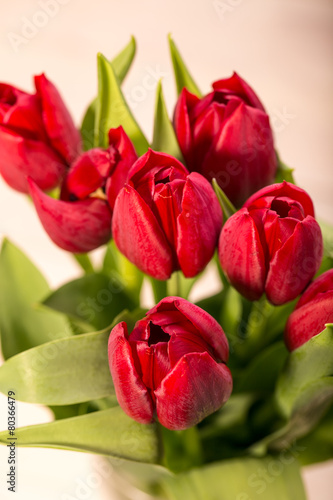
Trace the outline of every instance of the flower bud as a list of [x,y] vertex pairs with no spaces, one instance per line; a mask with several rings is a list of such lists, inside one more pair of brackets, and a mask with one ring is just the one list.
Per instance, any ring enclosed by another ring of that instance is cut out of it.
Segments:
[[296,298],[304,289],[315,274],[320,265],[323,252],[323,242],[320,228],[314,217],[314,211],[311,199],[307,193],[294,185],[284,181],[280,184],[275,184],[262,189],[253,195],[240,210],[227,220],[221,232],[219,243],[219,256],[222,268],[233,286],[244,296],[250,300],[258,300],[264,292],[271,304],[280,305]]
[[111,331],[108,350],[110,369],[118,401],[123,410],[136,421],[147,424],[153,421],[156,416],[161,424],[171,430],[182,430],[195,425],[210,414],[220,408],[228,399],[232,390],[232,379],[230,371],[225,364],[228,358],[228,343],[222,328],[208,313],[184,299],[176,297],[166,297],[147,313],[145,318],[137,322],[132,333],[128,334],[126,322],[118,323]]

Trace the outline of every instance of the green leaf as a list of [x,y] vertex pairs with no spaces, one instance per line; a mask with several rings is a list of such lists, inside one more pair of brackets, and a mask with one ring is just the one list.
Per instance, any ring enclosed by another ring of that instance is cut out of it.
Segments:
[[[290,417],[294,409],[302,403],[304,404],[310,400],[314,395],[312,391],[316,383],[320,384],[321,380],[333,376],[333,325],[327,325],[325,330],[312,338],[307,342],[297,349],[290,353],[287,363],[278,381],[276,396],[279,406],[284,416]],[[308,397],[304,400],[304,395]]]
[[324,256],[327,256],[333,259],[333,226],[321,220],[319,222],[323,237],[324,245]]
[[103,263],[103,273],[114,278],[114,277],[118,275],[120,280],[123,284],[126,292],[138,307],[140,303],[140,293],[143,282],[144,274],[121,253],[116,246],[113,239],[111,241],[107,246]]
[[153,136],[152,149],[170,154],[181,161],[183,161],[182,155],[180,150],[172,124],[169,118],[164,98],[161,81],[159,81],[157,87],[155,110],[154,131]]
[[288,354],[285,346],[283,342],[278,342],[271,345],[262,351],[250,361],[250,364],[245,369],[241,371],[238,378],[234,382],[234,392],[272,392],[274,389],[276,381],[282,369]]
[[109,273],[109,277],[101,273],[92,273],[70,282],[62,286],[57,290],[52,293],[44,300],[44,304],[50,308],[68,315],[90,324],[97,330],[104,328],[111,324],[113,320],[125,307],[131,310],[135,308],[135,303],[126,292],[125,284],[120,279],[119,275]]
[[277,152],[276,151],[278,163],[278,166],[275,179],[275,183],[280,183],[284,180],[291,183],[296,184],[294,179],[293,176],[293,171],[295,170],[289,167],[283,162],[281,160]]
[[[7,360],[0,368],[0,390],[7,395],[9,389],[14,390],[16,399],[27,402],[52,406],[73,404],[101,398],[114,394],[114,389],[109,369],[107,349],[109,335],[112,327],[111,326],[102,331],[90,333],[53,341],[21,353]],[[124,320],[128,323],[129,329],[133,328],[136,320],[142,317],[142,312],[130,313],[125,311],[115,319],[114,324]]]
[[[158,458],[158,446],[155,426],[139,424],[126,415],[119,406],[111,409],[91,413],[86,415],[65,419],[45,424],[31,426],[16,429],[15,433],[17,446],[44,447],[62,449],[92,453],[128,459],[142,462],[155,463]],[[8,431],[0,432],[0,444],[8,445]]]
[[201,93],[198,87],[194,81],[181,56],[170,34],[169,36],[169,45],[174,71],[177,89],[177,93],[180,94],[183,88],[185,87],[192,93],[201,98]]
[[[122,83],[130,68],[136,52],[136,42],[133,36],[128,45],[113,59],[112,64],[120,84]],[[94,138],[95,122],[96,116],[97,98],[95,98],[89,106],[85,114],[81,127],[81,133],[83,141],[84,151],[93,148]]]
[[112,65],[102,54],[98,54],[98,92],[95,127],[95,146],[107,147],[108,143],[108,132],[110,128],[114,128],[122,125],[125,131],[130,138],[134,145],[138,155],[144,154],[148,148],[148,143],[143,133],[134,118],[123,96],[116,74]]
[[4,240],[0,255],[0,323],[2,350],[5,359],[9,358],[20,352],[49,341],[53,339],[66,337],[72,334],[69,324],[63,315],[43,308],[38,305],[50,291],[47,282],[39,271],[21,251],[8,240]]
[[306,499],[297,461],[293,457],[288,456],[288,460],[283,457],[268,457],[261,459],[248,458],[227,460],[196,469],[172,477],[166,478],[162,481],[163,486],[169,500],[248,500],[256,498],[263,498],[273,500],[286,500],[293,499],[302,500]]
[[224,223],[225,223],[227,219],[231,216],[236,213],[236,209],[232,203],[218,184],[215,178],[212,181],[212,185],[214,190],[216,194],[222,210],[224,218]]
[[301,452],[298,459],[302,466],[325,461],[333,458],[333,405],[330,410],[312,432],[297,442],[297,446],[301,449]]
[[160,433],[162,440],[163,452],[163,464],[170,470],[174,472],[180,472],[191,469],[193,467],[202,465],[202,451],[199,433],[196,426],[180,431],[171,431],[160,425]]

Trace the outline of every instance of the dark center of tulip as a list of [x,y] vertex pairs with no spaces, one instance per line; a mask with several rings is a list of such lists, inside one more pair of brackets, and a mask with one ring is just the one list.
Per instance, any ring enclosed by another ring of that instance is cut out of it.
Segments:
[[155,185],[160,184],[166,184],[170,182],[170,180],[169,176],[166,176],[165,178],[158,180],[155,182]]
[[282,200],[278,199],[274,199],[271,205],[271,209],[274,211],[282,218],[288,217],[290,209],[291,208],[287,201]]
[[150,323],[149,328],[150,333],[148,341],[148,345],[150,346],[158,343],[163,342],[167,343],[170,339],[171,338],[169,334],[165,333],[161,327],[161,326]]

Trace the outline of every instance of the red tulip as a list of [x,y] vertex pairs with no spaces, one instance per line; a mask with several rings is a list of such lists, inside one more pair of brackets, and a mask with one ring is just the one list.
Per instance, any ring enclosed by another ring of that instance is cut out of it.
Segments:
[[320,276],[312,283],[308,287],[299,300],[295,309],[288,319],[286,326],[284,338],[288,348],[291,352],[305,343],[310,339],[324,330],[327,323],[333,323],[333,268]]
[[166,154],[150,150],[133,165],[129,175],[128,182],[120,192],[115,203],[112,226],[113,237],[120,251],[133,263],[144,272],[160,280],[168,279],[173,271],[181,269],[186,277],[192,277],[198,274],[207,264],[213,256],[222,222],[222,213],[216,196],[210,184],[199,173],[191,173],[176,159]]
[[297,297],[308,284],[320,266],[323,250],[323,242],[320,228],[314,217],[314,211],[311,199],[305,191],[285,181],[283,183],[271,185],[257,192],[245,203],[244,207],[228,219],[224,226],[220,236],[219,247],[219,256],[222,268],[233,286],[249,300],[257,300],[265,292],[269,301],[276,305],[281,305]]
[[132,333],[128,335],[126,322],[120,322],[111,331],[108,350],[110,369],[119,404],[128,415],[137,421],[146,424],[152,422],[156,416],[161,424],[171,430],[182,430],[195,425],[210,414],[220,408],[228,399],[232,390],[232,379],[230,371],[225,364],[228,358],[228,343],[222,328],[210,315],[200,308],[181,298],[175,297],[166,297],[147,313],[145,318],[137,322]]
[[27,177],[31,177],[42,190],[50,190],[61,182],[69,165],[81,151],[81,138],[65,105],[56,87],[43,74],[35,77],[36,94],[31,95],[7,84],[0,84],[0,148],[1,152],[0,167],[0,172],[6,182],[14,189],[26,193],[28,189]]
[[90,251],[108,242],[111,236],[111,223],[112,211],[117,194],[124,184],[130,168],[137,158],[133,145],[121,127],[109,131],[109,147],[105,149],[98,148],[92,149],[78,157],[72,165],[64,182],[60,200],[51,198],[41,191],[33,181],[29,180],[30,190],[37,212],[45,230],[53,241],[60,247],[68,251],[77,253]]
[[277,166],[277,162],[269,119],[260,101],[254,92],[235,72],[232,77],[213,83],[213,91],[201,99],[184,88],[176,105],[174,116],[174,126],[180,147],[189,170],[199,172],[211,181],[215,177],[220,186],[235,205],[239,206],[253,193],[264,186],[273,182]]

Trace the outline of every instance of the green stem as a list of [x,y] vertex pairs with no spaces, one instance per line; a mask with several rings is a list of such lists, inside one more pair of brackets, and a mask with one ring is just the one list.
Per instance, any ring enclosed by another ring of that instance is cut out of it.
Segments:
[[77,254],[74,253],[73,256],[74,258],[80,266],[85,272],[86,274],[95,272],[94,271],[94,268],[91,261],[91,260],[87,253]]
[[169,296],[183,296],[181,295],[180,276],[179,271],[177,271],[172,274],[170,278],[167,282],[167,292]]

